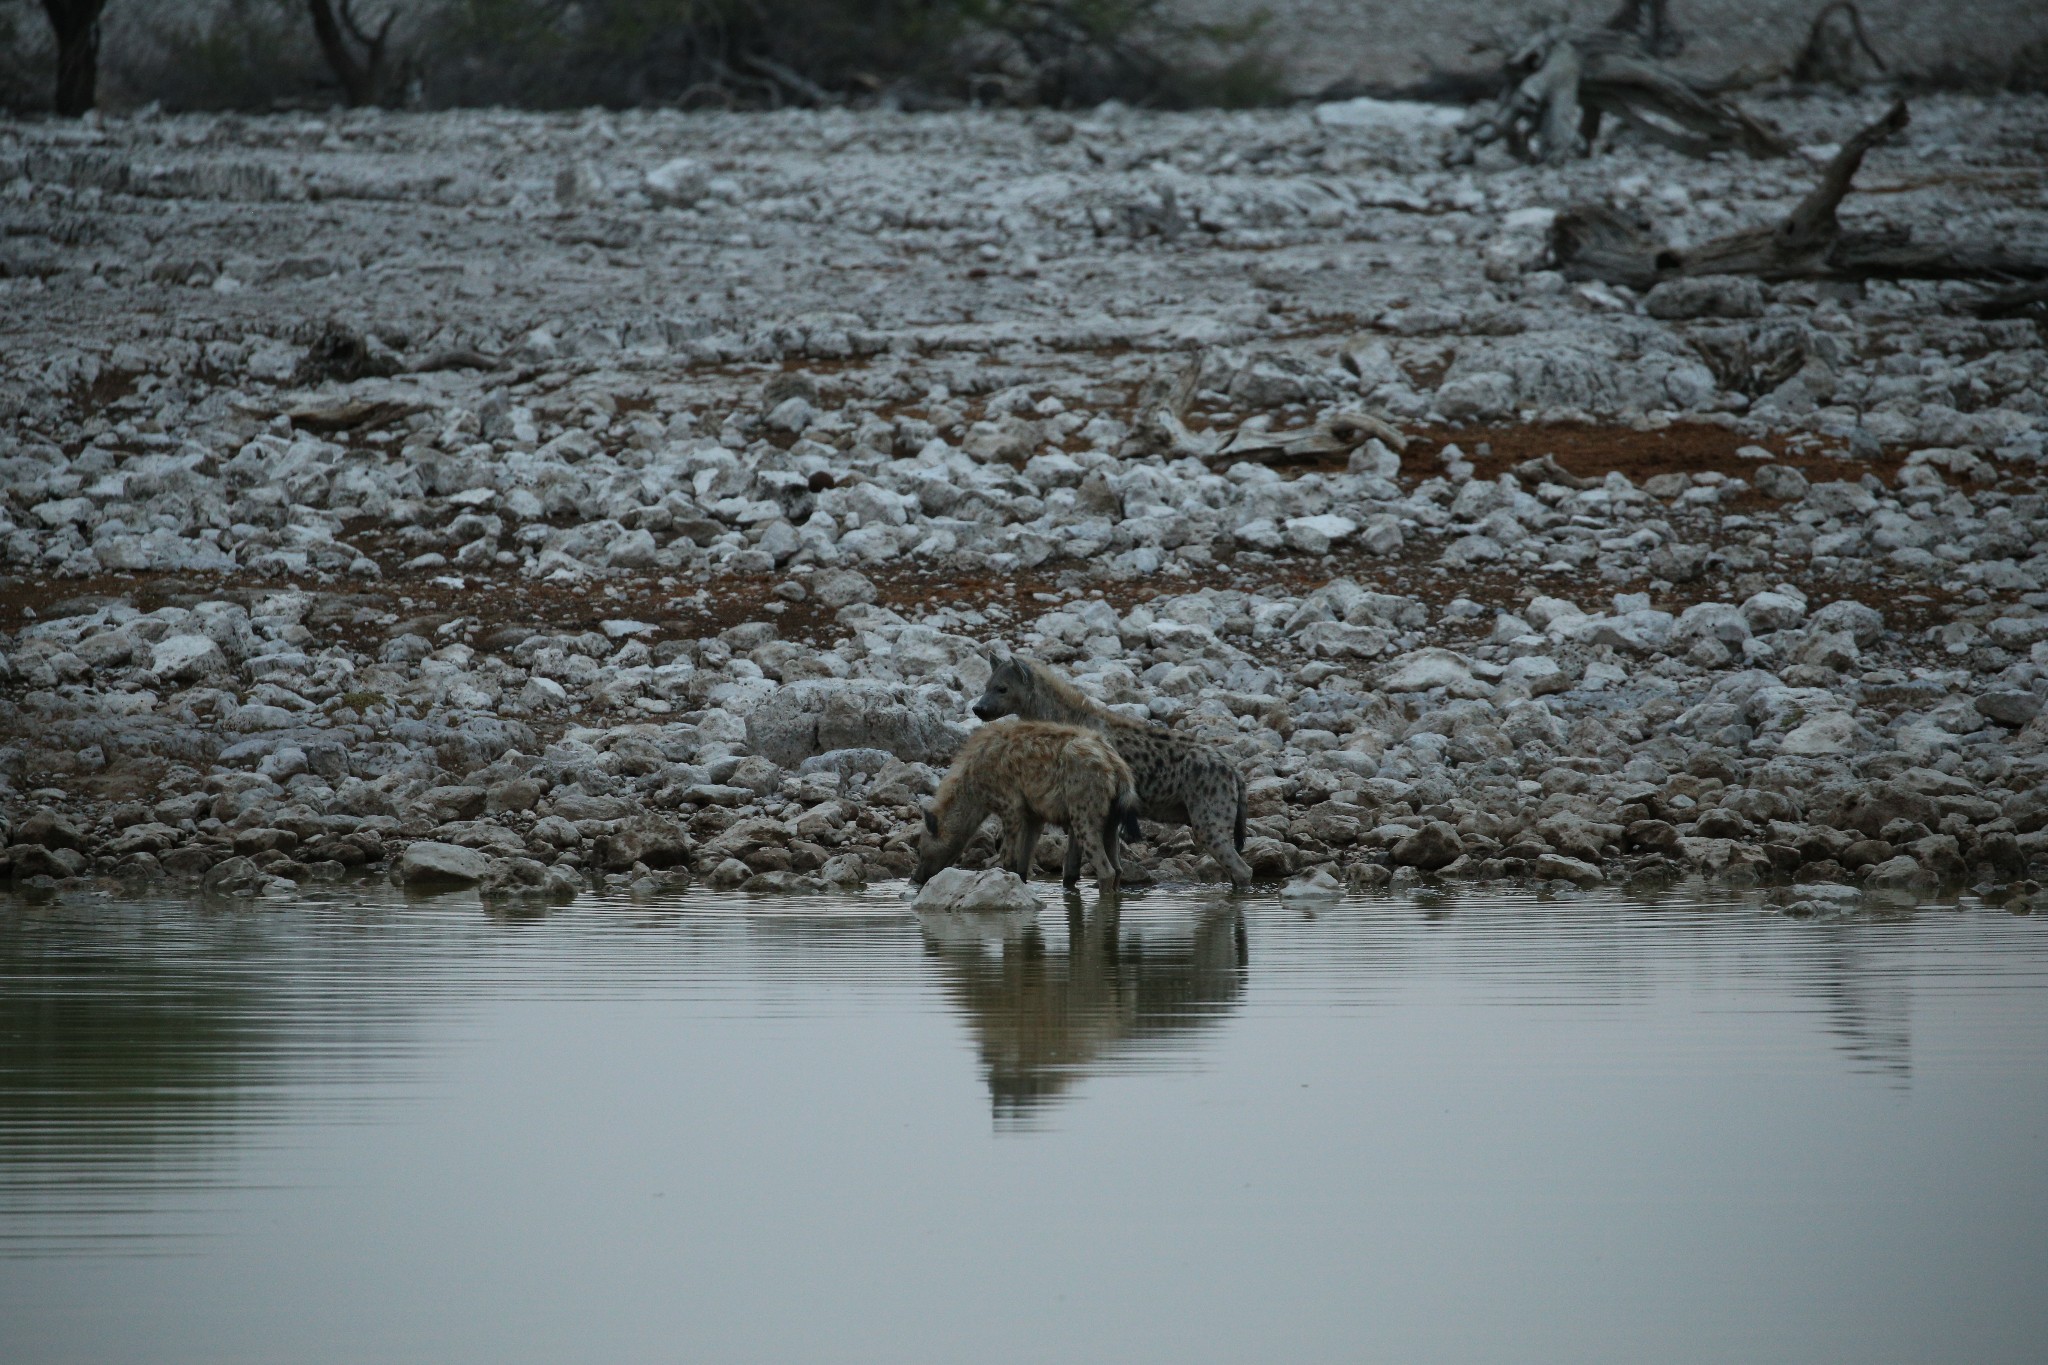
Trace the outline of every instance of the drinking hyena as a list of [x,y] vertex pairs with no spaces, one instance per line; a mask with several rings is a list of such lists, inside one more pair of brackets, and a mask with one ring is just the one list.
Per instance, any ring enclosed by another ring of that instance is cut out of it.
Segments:
[[1119,881],[1118,840],[1120,826],[1135,838],[1137,801],[1130,767],[1100,735],[1079,727],[1026,721],[983,726],[968,738],[926,811],[918,866],[912,881],[920,885],[954,862],[989,813],[1001,817],[1005,839],[1004,865],[1026,881],[1045,823],[1061,824],[1069,837],[1063,879],[1069,887],[1079,880],[1082,851],[1088,852],[1102,891],[1115,892]]
[[1226,869],[1233,883],[1241,889],[1250,885],[1253,872],[1240,853],[1245,841],[1246,783],[1229,759],[1217,749],[1153,723],[1132,719],[1100,705],[1044,664],[1022,655],[991,657],[993,672],[983,696],[972,706],[974,714],[984,720],[1010,716],[1082,726],[1101,732],[1130,765],[1143,817],[1160,823],[1188,825],[1200,845]]

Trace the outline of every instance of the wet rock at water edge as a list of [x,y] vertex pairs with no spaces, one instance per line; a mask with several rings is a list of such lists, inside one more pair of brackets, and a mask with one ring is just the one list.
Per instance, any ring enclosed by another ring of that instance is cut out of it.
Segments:
[[601,835],[594,843],[592,853],[597,866],[614,871],[623,871],[638,864],[655,870],[689,864],[694,845],[686,832],[672,824],[650,816],[645,816],[624,823],[614,832]]
[[202,890],[206,895],[227,898],[244,898],[260,895],[272,883],[273,878],[251,859],[246,857],[232,857],[216,864],[209,869],[202,880]]
[[920,912],[980,913],[995,914],[1039,911],[1043,904],[1014,873],[1004,869],[974,871],[948,867],[935,875],[919,889],[912,901],[912,908]]
[[1318,868],[1309,873],[1290,881],[1282,887],[1280,894],[1283,902],[1298,907],[1310,907],[1330,904],[1342,898],[1348,892],[1345,883],[1341,882],[1326,868]]
[[1781,906],[1784,913],[1795,916],[1834,915],[1852,914],[1862,908],[1865,902],[1864,892],[1855,887],[1832,883],[1798,883],[1770,898],[1772,902]]
[[81,850],[84,846],[84,835],[72,821],[56,812],[37,812],[21,822],[14,832],[14,842],[51,849]]
[[1543,880],[1562,880],[1583,888],[1597,885],[1605,879],[1598,867],[1588,861],[1559,854],[1542,854],[1531,865],[1531,875]]
[[1445,867],[1458,858],[1463,851],[1463,845],[1456,829],[1444,821],[1437,820],[1429,822],[1396,842],[1389,852],[1394,864],[1432,871]]
[[40,844],[23,844],[10,845],[0,856],[6,861],[8,874],[17,884],[25,884],[40,878],[62,880],[82,875],[90,864],[86,855],[75,849],[46,847]]
[[514,856],[493,861],[476,883],[479,895],[486,900],[548,902],[563,905],[573,900],[584,888],[583,880],[572,869],[562,866],[547,866],[534,859]]
[[459,886],[474,885],[483,881],[492,874],[494,859],[482,851],[451,844],[429,841],[418,841],[407,846],[392,862],[389,876],[393,884],[406,887]]
[[820,868],[817,875],[819,880],[832,887],[853,888],[864,885],[868,878],[863,860],[856,854],[840,854],[827,860]]
[[828,889],[828,884],[822,877],[781,870],[770,870],[753,874],[740,884],[738,889],[747,893],[780,895],[820,893]]

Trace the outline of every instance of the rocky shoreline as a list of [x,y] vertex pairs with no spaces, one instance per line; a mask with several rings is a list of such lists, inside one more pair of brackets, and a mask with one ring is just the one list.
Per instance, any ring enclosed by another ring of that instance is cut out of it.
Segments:
[[[537,900],[683,879],[782,892],[901,876],[914,860],[917,806],[960,739],[997,643],[1052,661],[1098,697],[1226,746],[1251,781],[1250,861],[1262,877],[1361,888],[1438,878],[1639,885],[1704,874],[1805,914],[1962,890],[2024,908],[2048,875],[2048,362],[2037,322],[1978,320],[1967,286],[1691,283],[1641,296],[1546,270],[1543,227],[1565,202],[1600,197],[1699,236],[1776,215],[1862,104],[1808,99],[1771,111],[1816,150],[1789,163],[1697,162],[1627,146],[1570,169],[1435,169],[1449,126],[1437,111],[1364,102],[1254,115],[404,115],[0,125],[0,471],[0,875],[27,893],[183,878],[220,895],[284,894],[303,880],[371,875]],[[2038,98],[1941,98],[1920,106],[1910,140],[1871,159],[1869,214],[1923,232],[1951,225],[2048,236]],[[1134,860],[1158,881],[1218,879],[1182,831],[1149,827]],[[1351,408],[1386,415],[1406,441],[1280,444]],[[1160,422],[1160,393],[1186,381],[1185,421]]]

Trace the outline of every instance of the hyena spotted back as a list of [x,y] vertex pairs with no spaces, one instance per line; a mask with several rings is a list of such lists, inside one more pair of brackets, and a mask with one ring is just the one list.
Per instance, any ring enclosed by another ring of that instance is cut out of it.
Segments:
[[990,813],[1000,817],[1004,832],[1004,866],[1028,881],[1034,853],[1046,823],[1060,824],[1069,836],[1063,881],[1069,887],[1079,881],[1081,854],[1087,851],[1102,891],[1115,892],[1120,879],[1118,839],[1120,828],[1135,838],[1138,803],[1130,767],[1101,735],[1080,727],[1025,721],[986,725],[969,736],[925,813],[919,861],[913,880],[919,885],[953,863]]
[[1253,872],[1240,853],[1245,841],[1246,784],[1233,763],[1216,748],[1157,725],[1132,719],[1100,705],[1042,662],[1018,654],[991,658],[992,674],[983,696],[971,708],[984,721],[1006,716],[1081,726],[1103,733],[1131,768],[1142,816],[1158,823],[1188,825],[1200,846],[1222,865],[1238,888],[1249,887]]

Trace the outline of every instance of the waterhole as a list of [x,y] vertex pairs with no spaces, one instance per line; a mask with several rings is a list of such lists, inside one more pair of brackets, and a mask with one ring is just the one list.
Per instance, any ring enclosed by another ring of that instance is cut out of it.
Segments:
[[1108,913],[1093,896],[1012,921],[922,920],[886,885],[847,897],[774,900],[705,891],[505,916],[462,894],[415,901],[364,887],[257,907],[165,901],[0,902],[0,1360],[187,1362],[1251,1362],[2038,1361],[2048,1319],[2048,935],[2039,919],[1969,904],[1824,923],[1701,892],[1656,901],[1473,894],[1340,900],[1309,913],[1276,900],[1159,889]]

